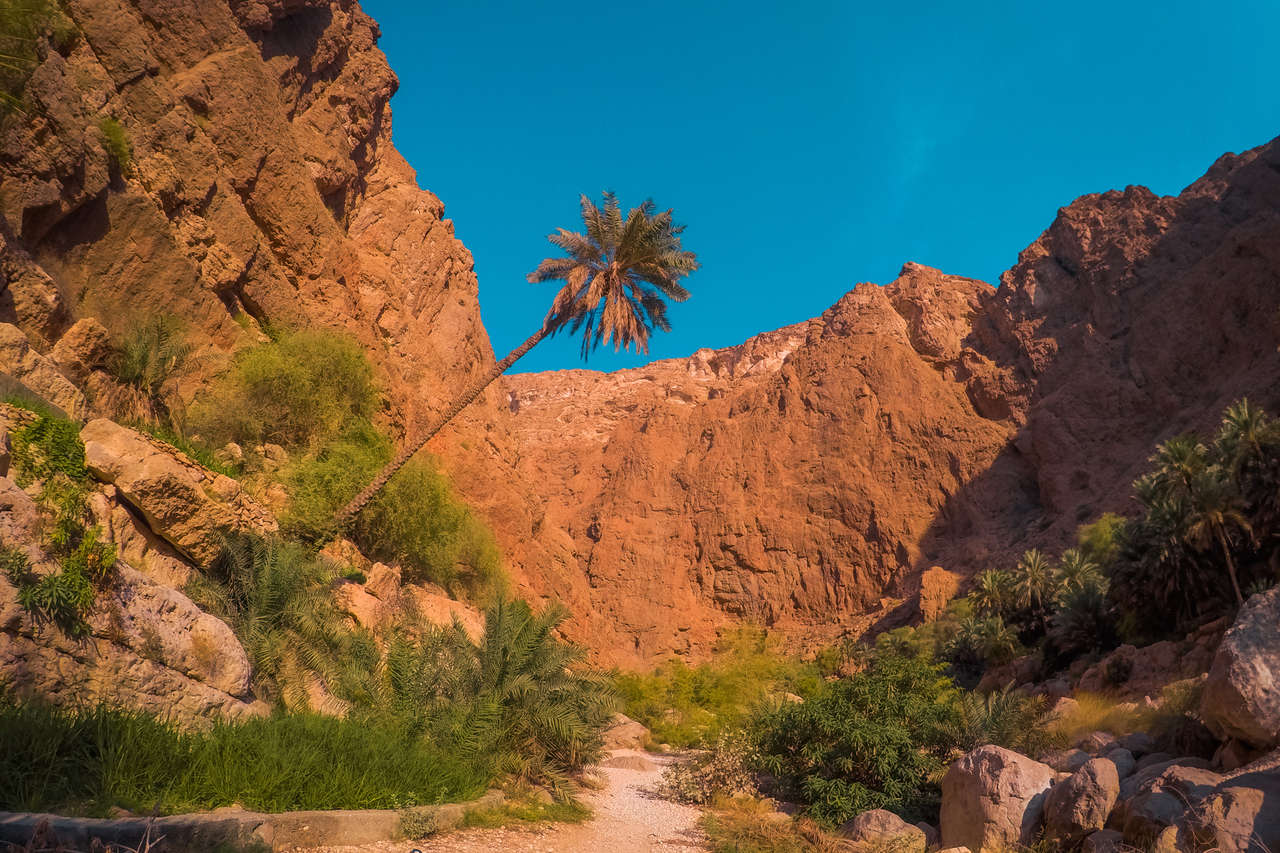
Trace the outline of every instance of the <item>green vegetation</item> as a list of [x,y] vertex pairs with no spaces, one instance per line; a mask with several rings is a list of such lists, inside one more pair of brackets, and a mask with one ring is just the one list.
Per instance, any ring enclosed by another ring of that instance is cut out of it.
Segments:
[[0,543],[6,576],[17,589],[19,604],[38,619],[51,621],[72,637],[87,633],[85,618],[92,607],[97,593],[111,581],[116,558],[115,548],[102,542],[100,529],[92,525],[88,505],[88,477],[83,446],[74,422],[41,413],[32,423],[15,431],[12,437],[14,478],[22,486],[41,481],[39,504],[43,515],[45,548],[61,563],[58,570],[37,575],[20,549]]
[[176,318],[169,316],[157,316],[131,329],[117,344],[108,366],[112,374],[128,392],[124,399],[112,401],[117,419],[173,426],[174,414],[170,409],[174,382],[181,374],[191,358],[191,347],[186,339],[185,326]]
[[[392,442],[372,423],[381,401],[370,364],[355,341],[328,331],[281,332],[274,340],[245,351],[187,415],[187,439],[172,442],[206,464],[216,462],[210,449],[235,441],[249,453],[266,443],[279,444],[290,453],[291,462],[277,474],[290,493],[290,504],[282,521],[287,534],[304,542],[320,542],[334,537],[333,516],[392,456]],[[372,558],[400,564],[407,582],[433,582],[483,605],[506,594],[508,583],[494,535],[457,496],[432,459],[424,458],[405,466],[349,532],[355,542]],[[213,465],[228,473],[240,475],[239,468]]]
[[816,664],[806,664],[781,654],[777,638],[760,629],[743,627],[725,636],[711,660],[692,667],[676,657],[649,673],[614,673],[615,682],[625,714],[649,727],[656,741],[680,747],[710,744],[720,733],[742,726],[754,710],[771,702],[776,703],[786,692],[807,695],[817,689],[821,673]]
[[171,427],[158,423],[141,420],[131,420],[126,423],[131,428],[148,435],[176,449],[208,469],[233,478],[238,478],[244,475],[243,465],[239,463],[228,463],[207,447],[192,440]]
[[25,113],[26,109],[22,97],[23,89],[39,61],[39,45],[47,36],[54,48],[64,53],[72,47],[78,34],[74,24],[60,9],[54,0],[0,0],[0,115],[12,112]]
[[37,702],[17,702],[5,696],[0,699],[0,809],[37,812],[48,811],[106,816],[114,806],[141,813],[198,811],[236,803],[263,811],[346,808],[395,808],[471,798],[483,790],[488,781],[487,768],[431,744],[409,728],[384,721],[353,721],[313,715],[278,716],[217,725],[205,733],[183,732],[144,714],[101,707],[62,711]]
[[906,814],[927,813],[937,793],[930,780],[939,771],[952,746],[946,734],[955,717],[956,692],[950,680],[941,674],[941,668],[924,656],[877,654],[863,672],[824,684],[817,694],[801,704],[787,704],[758,720],[759,759],[764,769],[775,777],[786,795],[807,804],[808,812],[822,823],[836,826],[865,810],[884,807]]
[[581,823],[591,816],[592,811],[577,800],[568,799],[549,802],[508,802],[498,808],[473,810],[464,817],[462,827],[490,828],[526,826],[549,822],[570,823]]
[[539,329],[529,338],[466,388],[449,408],[407,448],[386,464],[370,484],[334,515],[334,525],[344,526],[378,495],[401,467],[501,374],[545,338],[567,329],[571,335],[582,331],[582,358],[602,344],[648,353],[648,339],[654,329],[669,331],[666,300],[684,301],[690,293],[678,282],[699,267],[696,255],[682,248],[683,226],[674,223],[671,210],[659,213],[650,199],[630,211],[624,219],[614,193],[605,192],[603,210],[584,195],[580,199],[585,234],[559,229],[547,239],[567,256],[544,259],[527,278],[532,283],[564,281]]
[[99,123],[99,129],[102,135],[103,146],[122,176],[130,176],[132,168],[132,147],[123,125],[115,117],[103,117]]

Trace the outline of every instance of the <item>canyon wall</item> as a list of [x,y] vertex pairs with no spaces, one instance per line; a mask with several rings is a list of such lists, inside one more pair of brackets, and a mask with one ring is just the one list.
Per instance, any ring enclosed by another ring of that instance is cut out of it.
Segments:
[[[1025,547],[1063,543],[1078,522],[1125,504],[1128,484],[1158,438],[1213,422],[1226,402],[1245,393],[1275,407],[1280,279],[1280,149],[1275,144],[1224,158],[1178,198],[1159,198],[1140,188],[1083,197],[1065,209],[995,287],[911,264],[888,286],[859,285],[819,318],[724,349],[611,374],[573,371],[507,376],[431,445],[463,494],[496,529],[521,590],[537,600],[561,598],[575,614],[567,630],[608,662],[641,663],[671,652],[706,653],[721,627],[745,617],[803,634],[861,630],[874,619],[904,617],[915,576],[935,562],[965,574],[1009,558]],[[0,146],[0,321],[18,324],[36,350],[48,350],[78,317],[95,316],[116,335],[151,314],[183,317],[201,364],[183,390],[190,399],[236,350],[260,340],[267,324],[321,326],[354,335],[376,360],[387,401],[383,419],[400,436],[411,435],[494,356],[480,318],[473,262],[443,211],[391,144],[389,100],[398,84],[377,46],[378,27],[353,0],[65,0],[77,36],[46,49],[22,96],[29,108],[5,116]],[[118,120],[133,148],[126,161],[109,155],[101,127]]]

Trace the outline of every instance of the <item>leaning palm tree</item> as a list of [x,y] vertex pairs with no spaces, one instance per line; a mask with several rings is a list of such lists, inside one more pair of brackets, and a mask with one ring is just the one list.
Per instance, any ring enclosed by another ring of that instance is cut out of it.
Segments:
[[685,227],[674,223],[670,209],[660,213],[649,199],[623,217],[615,194],[606,191],[602,208],[583,195],[581,199],[581,212],[586,234],[559,229],[547,238],[567,255],[545,259],[527,277],[530,282],[564,281],[538,331],[465,389],[452,405],[415,440],[409,443],[334,519],[341,528],[382,489],[390,478],[419,450],[500,375],[544,339],[566,329],[572,334],[582,332],[582,358],[603,344],[612,344],[615,349],[647,353],[652,330],[670,331],[665,300],[684,301],[690,294],[678,281],[699,268],[695,253],[682,248],[681,235]]

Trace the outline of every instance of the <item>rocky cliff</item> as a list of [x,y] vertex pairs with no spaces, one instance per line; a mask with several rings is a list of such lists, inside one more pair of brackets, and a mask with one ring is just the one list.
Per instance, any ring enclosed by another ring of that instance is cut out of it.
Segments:
[[[908,594],[919,571],[937,562],[964,574],[1031,545],[1061,541],[1080,519],[1124,504],[1128,482],[1156,439],[1212,419],[1227,401],[1244,393],[1275,405],[1280,258],[1280,147],[1225,157],[1178,198],[1159,198],[1140,188],[1085,197],[1065,208],[997,288],[911,264],[888,286],[860,285],[819,318],[722,350],[612,374],[574,371],[508,377],[433,443],[460,490],[493,524],[526,594],[566,600],[576,615],[570,630],[607,660],[635,663],[673,651],[704,652],[727,622],[745,616],[801,631],[857,630]],[[0,136],[0,318],[26,333],[4,352],[55,354],[75,320],[94,316],[116,335],[150,314],[184,318],[202,365],[184,390],[190,399],[236,349],[260,341],[265,324],[307,324],[343,330],[360,340],[378,364],[388,403],[383,417],[400,435],[411,434],[494,356],[479,316],[473,264],[443,210],[391,145],[389,100],[398,84],[376,44],[378,28],[353,0],[65,0],[75,36],[51,39]],[[106,131],[118,125],[132,150],[123,156]]]
[[996,287],[910,264],[887,286],[859,285],[815,321],[757,337],[738,347],[611,374],[573,371],[512,376],[507,380],[523,475],[547,496],[545,522],[567,531],[581,560],[581,580],[574,586],[596,636],[621,635],[637,655],[696,647],[728,613],[803,630],[860,630],[876,617],[908,618],[911,604],[886,612],[912,593],[920,572],[935,562],[966,574],[1009,559],[1026,547],[1062,544],[1080,522],[1126,506],[1131,483],[1155,442],[1178,432],[1212,425],[1225,405],[1244,394],[1271,409],[1280,401],[1280,355],[1280,145],[1275,142],[1240,156],[1226,155],[1178,198],[1161,198],[1140,187],[1082,197],[1064,209]]

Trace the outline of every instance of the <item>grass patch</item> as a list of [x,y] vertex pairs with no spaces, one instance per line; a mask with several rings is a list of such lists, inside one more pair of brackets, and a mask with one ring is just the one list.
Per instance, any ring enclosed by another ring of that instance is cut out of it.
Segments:
[[103,147],[122,175],[126,177],[131,174],[132,166],[132,147],[125,129],[118,119],[111,117],[103,117],[99,123],[99,129],[101,133]]
[[792,819],[778,814],[767,801],[743,798],[717,800],[714,809],[703,816],[701,824],[714,853],[835,853],[846,849],[841,839],[807,818]]
[[1161,691],[1160,701],[1155,708],[1132,702],[1121,702],[1106,696],[1088,693],[1072,694],[1077,706],[1053,723],[1052,729],[1057,737],[1069,743],[1094,731],[1106,731],[1118,736],[1138,732],[1144,732],[1153,736],[1162,747],[1181,747],[1185,729],[1194,718],[1199,705],[1203,684],[1199,679],[1187,679],[1166,685]]
[[762,629],[742,628],[725,636],[712,659],[692,667],[677,657],[647,673],[614,672],[617,691],[624,703],[624,713],[649,727],[655,741],[681,747],[710,744],[721,732],[741,727],[756,709],[780,702],[784,693],[811,695],[822,681],[818,665],[804,663],[783,653],[777,640]]
[[105,816],[114,806],[141,813],[181,813],[240,803],[250,809],[272,812],[302,809],[398,808],[469,799],[481,793],[489,781],[486,769],[429,744],[414,730],[384,722],[303,715],[281,716],[218,725],[205,733],[187,733],[141,713],[100,707],[64,711],[39,703],[20,703],[0,697],[0,809]]
[[545,803],[539,802],[524,802],[506,803],[500,807],[489,809],[479,809],[468,812],[462,822],[463,827],[494,828],[535,825],[548,822],[569,823],[582,823],[591,817],[593,811],[576,799],[569,798]]

